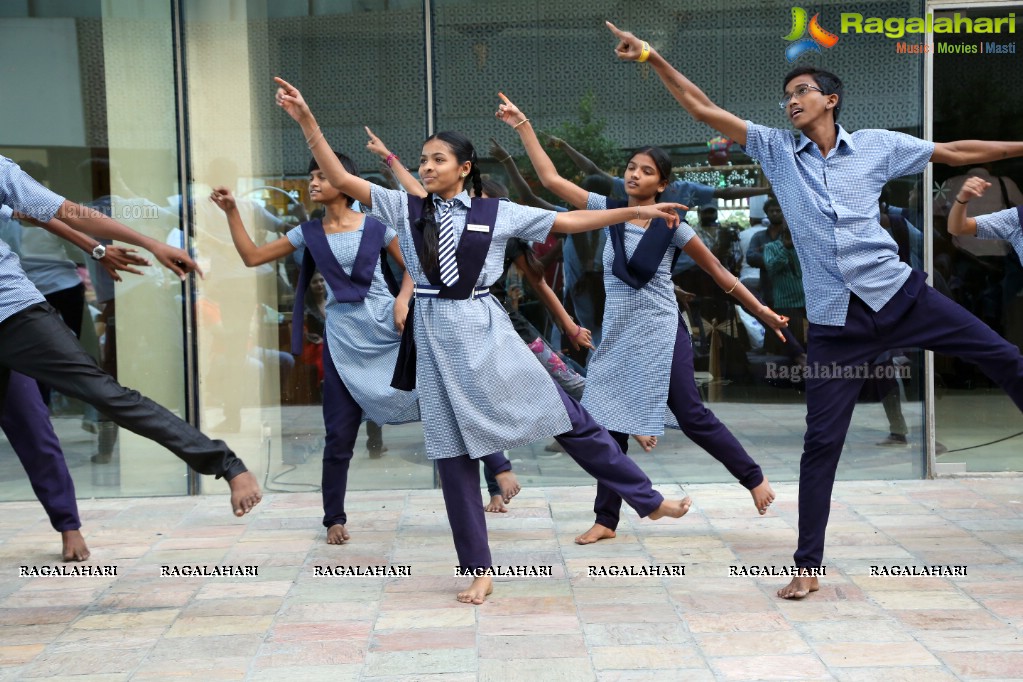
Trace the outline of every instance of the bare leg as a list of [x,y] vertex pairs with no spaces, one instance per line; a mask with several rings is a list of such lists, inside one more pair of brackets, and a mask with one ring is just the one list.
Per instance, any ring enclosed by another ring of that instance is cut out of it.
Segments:
[[91,554],[79,529],[61,531],[62,541],[62,559],[64,562],[75,561],[84,561],[88,559]]
[[761,516],[765,514],[768,508],[775,498],[774,491],[765,475],[762,483],[750,490],[752,496],[756,507]]
[[633,435],[633,437],[645,452],[650,452],[657,444],[657,436],[651,436]]
[[673,518],[680,518],[688,512],[692,503],[690,496],[686,496],[683,500],[664,500],[659,507],[648,515],[648,519],[655,520],[666,517]]
[[605,539],[612,539],[616,537],[616,531],[596,522],[589,530],[575,538],[575,543],[581,545],[592,544]]
[[485,512],[498,513],[507,513],[508,510],[504,503],[503,495],[499,494],[495,495],[492,495],[489,503],[485,507]]
[[351,538],[344,525],[340,524],[335,524],[330,527],[327,532],[327,544],[335,545],[339,545],[343,544]]
[[510,470],[496,474],[496,479],[501,489],[501,492],[504,502],[507,503],[520,492],[521,488],[514,473]]
[[778,596],[785,599],[800,599],[807,596],[808,594],[819,590],[819,582],[817,576],[801,575],[792,578],[789,584],[777,591]]
[[493,582],[491,576],[482,576],[474,579],[472,583],[468,589],[458,593],[456,598],[459,602],[476,605],[482,605],[487,597],[493,592]]
[[261,500],[262,496],[258,482],[251,472],[246,471],[237,475],[228,481],[231,492],[231,503],[234,514],[239,517],[249,513]]

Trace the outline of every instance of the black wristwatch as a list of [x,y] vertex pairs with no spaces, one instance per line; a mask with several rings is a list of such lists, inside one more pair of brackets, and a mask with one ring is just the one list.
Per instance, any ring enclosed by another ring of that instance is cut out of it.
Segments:
[[90,255],[93,259],[98,261],[103,259],[106,254],[106,246],[102,244],[99,244],[93,248]]

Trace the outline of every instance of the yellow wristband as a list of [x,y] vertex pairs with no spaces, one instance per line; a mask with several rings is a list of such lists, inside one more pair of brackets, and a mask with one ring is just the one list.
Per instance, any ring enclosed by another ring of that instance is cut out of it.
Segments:
[[644,41],[642,44],[641,53],[636,62],[645,62],[648,60],[651,50],[650,46],[648,42]]

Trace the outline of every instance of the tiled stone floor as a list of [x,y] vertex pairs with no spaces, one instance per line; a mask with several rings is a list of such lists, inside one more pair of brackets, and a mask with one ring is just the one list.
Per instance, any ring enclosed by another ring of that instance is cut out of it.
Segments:
[[[351,542],[343,547],[325,546],[317,494],[271,494],[249,518],[235,520],[223,496],[85,500],[81,504],[93,565],[118,567],[118,577],[19,577],[19,567],[54,565],[59,542],[35,502],[0,503],[0,680],[451,680],[935,680],[1023,678],[1023,478],[842,482],[836,486],[826,561],[828,574],[820,592],[801,602],[785,602],[773,596],[784,577],[728,577],[729,566],[787,566],[795,540],[796,484],[778,484],[778,501],[766,517],[756,518],[748,494],[734,485],[691,485],[687,490],[697,503],[685,519],[650,523],[627,514],[617,539],[581,548],[571,539],[590,524],[593,487],[527,489],[513,502],[510,514],[489,516],[495,564],[551,566],[552,578],[497,578],[493,597],[480,608],[458,604],[453,593],[468,580],[451,576],[454,555],[439,490],[352,492],[349,498]],[[160,566],[169,565],[258,565],[259,577],[159,577]],[[587,577],[588,566],[685,564],[684,577]],[[870,565],[966,565],[966,577],[870,577]],[[412,577],[327,577],[315,575],[315,566],[410,565]]]

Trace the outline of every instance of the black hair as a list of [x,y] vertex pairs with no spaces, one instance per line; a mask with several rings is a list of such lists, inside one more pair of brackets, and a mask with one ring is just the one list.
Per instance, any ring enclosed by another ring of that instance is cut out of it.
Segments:
[[821,90],[823,95],[838,94],[838,101],[832,110],[835,122],[837,123],[844,99],[844,90],[842,80],[833,73],[810,66],[796,67],[783,78],[783,92],[790,81],[801,75],[809,75]]
[[[358,177],[360,173],[354,161],[342,153],[332,150],[335,155],[347,172],[352,175]],[[315,171],[320,169],[319,165],[315,158],[311,158],[308,167],[307,173],[310,174]],[[351,207],[355,201],[353,197],[342,193],[347,202],[347,206]]]
[[489,178],[482,181],[482,192],[480,196],[483,194],[490,198],[509,198],[509,190],[501,183],[495,180]]
[[605,196],[609,196],[613,190],[613,180],[610,176],[600,173],[595,173],[585,177],[580,184],[581,187],[589,192]]
[[[671,160],[669,154],[663,149],[659,147],[649,146],[635,150],[628,158],[627,163],[632,161],[637,155],[642,154],[650,156],[653,161],[661,182],[667,183],[671,181],[673,174]],[[662,192],[658,192],[655,196],[655,201],[660,199]]]
[[[453,131],[443,131],[434,134],[427,138],[424,143],[437,139],[447,144],[459,165],[470,162],[470,171],[468,177],[463,184],[463,188],[471,182],[474,196],[482,197],[483,187],[476,151],[471,141],[463,134]],[[424,271],[430,271],[438,267],[438,227],[434,213],[434,195],[431,191],[425,198],[422,214],[416,225],[422,230],[423,242],[422,267]]]
[[774,196],[770,197],[763,203],[762,208],[766,215],[768,208],[776,206],[780,209],[781,208],[780,203]]

